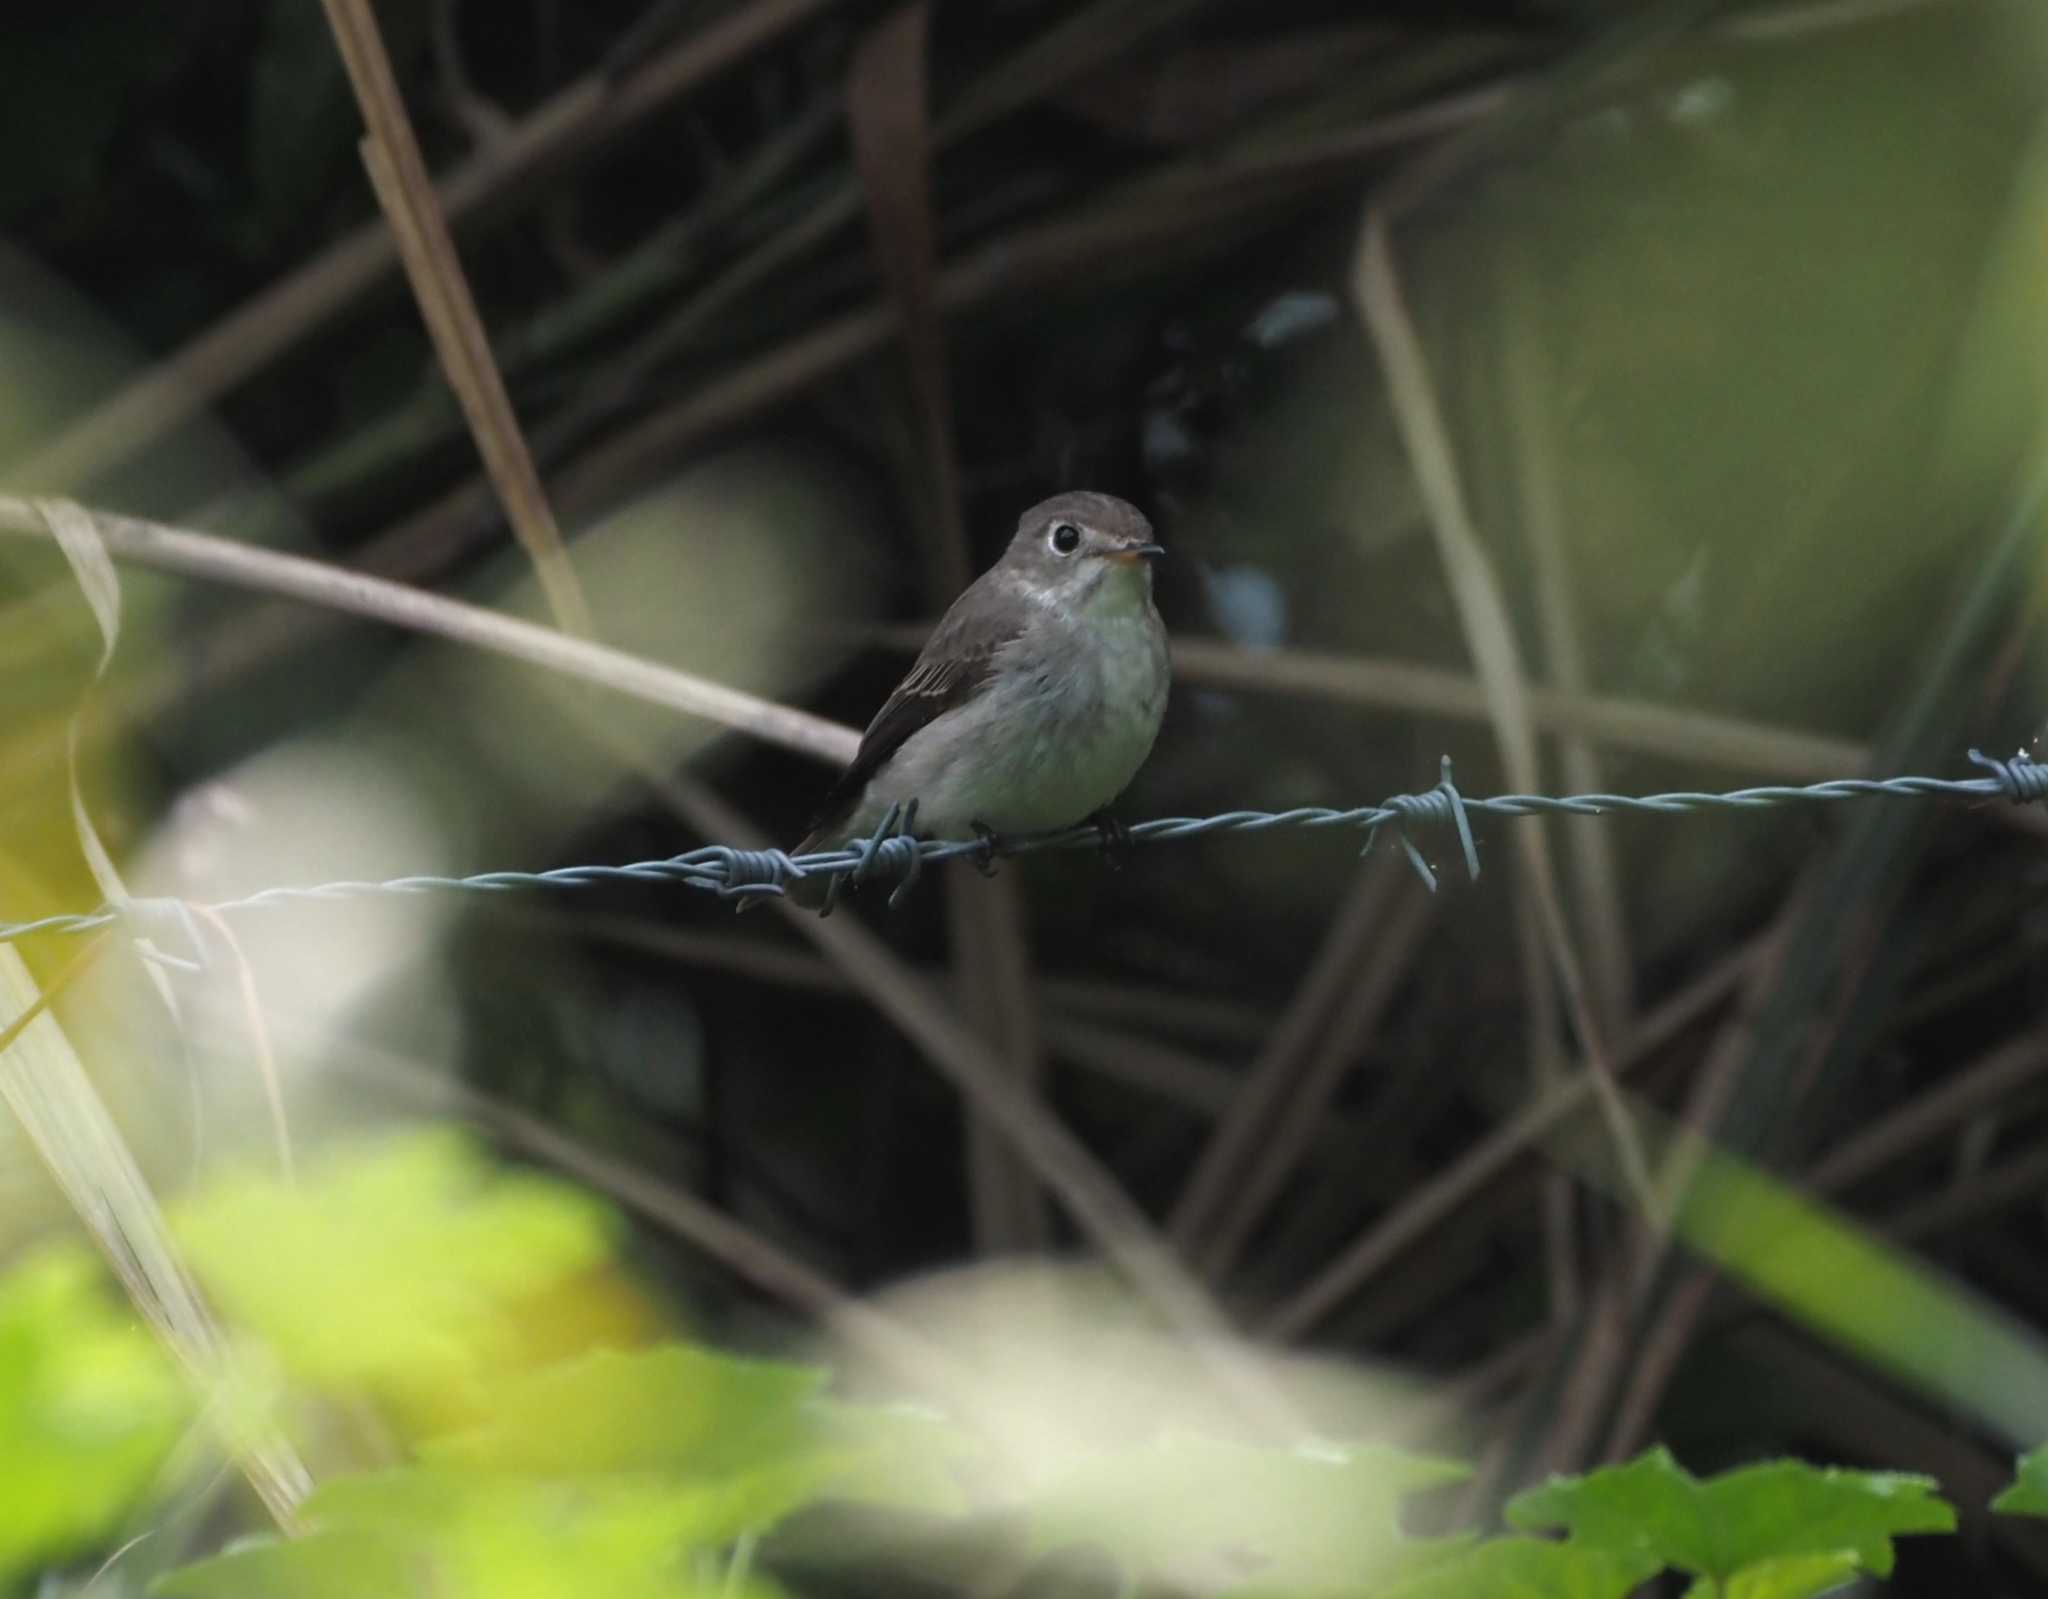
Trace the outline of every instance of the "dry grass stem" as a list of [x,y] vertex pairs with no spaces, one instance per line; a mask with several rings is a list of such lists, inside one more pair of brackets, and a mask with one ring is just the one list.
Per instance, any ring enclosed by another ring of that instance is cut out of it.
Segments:
[[361,152],[444,373],[455,392],[510,525],[534,565],[542,591],[558,625],[582,637],[591,632],[588,604],[566,555],[563,540],[516,419],[405,108],[369,0],[323,0],[368,131]]
[[[1379,210],[1368,213],[1362,233],[1353,291],[1383,365],[1393,409],[1442,553],[1447,577],[1480,682],[1485,686],[1508,779],[1526,792],[1540,791],[1537,759],[1518,647],[1493,568],[1472,520],[1420,341],[1405,305],[1393,259],[1388,216]],[[1544,920],[1548,947],[1594,1078],[1598,1099],[1630,1190],[1647,1214],[1654,1203],[1647,1158],[1613,1077],[1592,996],[1566,919],[1544,833],[1534,827],[1516,833],[1524,882]]]

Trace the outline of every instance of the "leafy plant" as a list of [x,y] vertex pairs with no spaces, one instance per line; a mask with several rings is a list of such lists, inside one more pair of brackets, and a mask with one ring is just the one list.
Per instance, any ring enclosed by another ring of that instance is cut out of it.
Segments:
[[1992,1501],[1992,1509],[1998,1512],[2048,1518],[2048,1445],[2021,1456],[2017,1463],[2015,1480]]
[[[522,1309],[611,1262],[610,1214],[565,1183],[505,1173],[465,1139],[438,1132],[326,1162],[298,1189],[245,1172],[188,1201],[177,1221],[201,1277],[309,1395],[368,1397],[410,1422],[397,1462],[329,1470],[303,1508],[304,1536],[249,1538],[163,1575],[151,1590],[167,1599],[318,1599],[331,1594],[738,1596],[772,1595],[780,1543],[762,1544],[798,1514],[830,1504],[914,1512],[971,1545],[1002,1538],[1028,1557],[1092,1547],[1137,1584],[1164,1583],[1251,1599],[1344,1594],[1363,1599],[1621,1599],[1666,1568],[1691,1577],[1688,1599],[1812,1599],[1862,1575],[1890,1575],[1897,1536],[1952,1530],[1956,1518],[1930,1478],[1774,1461],[1695,1479],[1665,1451],[1526,1491],[1507,1507],[1518,1537],[1411,1537],[1400,1524],[1405,1499],[1461,1480],[1464,1466],[1372,1445],[1264,1446],[1181,1433],[1091,1451],[1027,1474],[981,1438],[932,1409],[842,1402],[824,1371],[671,1341],[546,1357],[519,1324]],[[0,1581],[108,1542],[160,1474],[191,1408],[186,1392],[149,1337],[117,1312],[95,1264],[80,1252],[49,1251],[19,1262],[0,1283]],[[1996,1509],[2048,1515],[2048,1448],[2025,1457]]]
[[224,1175],[178,1209],[173,1225],[206,1289],[235,1322],[265,1338],[289,1374],[316,1390],[376,1396],[398,1422],[420,1433],[492,1413],[501,1383],[565,1340],[535,1307],[557,1305],[556,1287],[609,1266],[615,1246],[615,1218],[605,1205],[566,1182],[506,1172],[461,1134],[443,1130],[409,1136],[327,1162],[297,1186],[252,1169]]
[[0,1588],[45,1560],[90,1547],[142,1500],[190,1413],[186,1392],[147,1333],[117,1310],[94,1261],[80,1250],[52,1249],[23,1260],[0,1278]]
[[1696,1577],[1691,1599],[1730,1599],[1738,1593],[1758,1599],[1796,1599],[1835,1586],[1858,1570],[1885,1577],[1893,1568],[1892,1538],[1901,1534],[1953,1531],[1954,1509],[1934,1495],[1935,1481],[1922,1476],[1826,1469],[1787,1459],[1741,1468],[1702,1482],[1680,1467],[1666,1450],[1656,1447],[1629,1463],[1577,1477],[1559,1478],[1519,1496],[1508,1506],[1508,1520],[1525,1529],[1564,1528],[1575,1546],[1649,1556]]

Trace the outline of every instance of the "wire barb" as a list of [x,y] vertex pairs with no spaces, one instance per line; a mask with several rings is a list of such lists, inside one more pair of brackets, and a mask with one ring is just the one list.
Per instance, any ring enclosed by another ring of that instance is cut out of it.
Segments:
[[[1446,754],[1441,759],[1441,777],[1438,786],[1424,793],[1396,795],[1384,801],[1382,807],[1396,822],[1396,837],[1428,892],[1436,892],[1438,877],[1413,840],[1405,824],[1412,822],[1454,822],[1470,881],[1478,881],[1481,869],[1465,800],[1454,783],[1451,757]],[[1375,821],[1368,825],[1367,839],[1361,855],[1369,854],[1385,821]]]
[[[1129,843],[1180,840],[1224,832],[1255,833],[1281,828],[1364,830],[1368,852],[1381,831],[1391,826],[1423,882],[1434,891],[1438,878],[1409,833],[1426,824],[1454,826],[1470,879],[1481,874],[1472,816],[1641,814],[1667,816],[1710,810],[1746,811],[1865,798],[2048,800],[2048,766],[2021,754],[2001,762],[1972,749],[1970,760],[1993,775],[1956,779],[1904,776],[1888,779],[1842,779],[1802,786],[1765,786],[1719,793],[1678,792],[1640,796],[1593,794],[1559,797],[1512,794],[1469,799],[1456,788],[1447,756],[1435,788],[1352,809],[1302,807],[1282,812],[1232,811],[1199,818],[1155,818],[1122,830]],[[669,858],[623,865],[579,865],[538,872],[499,871],[459,878],[418,875],[378,882],[342,881],[307,887],[278,886],[205,908],[216,912],[394,894],[533,891],[626,882],[684,885],[739,900],[783,894],[791,882],[812,876],[828,880],[821,914],[829,914],[843,885],[881,874],[898,878],[888,900],[894,908],[921,877],[925,865],[981,854],[987,847],[982,840],[919,840],[915,835],[917,806],[914,800],[887,811],[873,832],[840,848],[801,855],[710,844]],[[97,930],[125,917],[172,920],[193,950],[205,951],[184,899],[135,899],[123,911],[112,907],[0,925],[0,944],[39,934],[73,935]],[[1058,832],[1002,839],[1003,855],[1105,846],[1106,834],[1091,821]]]
[[2048,765],[2034,763],[2022,751],[2009,761],[2001,761],[1984,755],[1973,747],[1967,754],[1972,762],[1993,772],[2008,798],[2016,805],[2048,797]]
[[805,877],[806,869],[781,849],[746,850],[725,846],[711,846],[709,850],[717,852],[711,858],[723,867],[723,879],[714,887],[718,897],[726,899],[747,899],[784,896],[787,882]]

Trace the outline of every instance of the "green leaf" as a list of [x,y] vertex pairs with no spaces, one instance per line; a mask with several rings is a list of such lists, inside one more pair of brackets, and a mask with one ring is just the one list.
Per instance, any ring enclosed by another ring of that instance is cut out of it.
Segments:
[[31,1255],[0,1278],[0,1589],[45,1560],[91,1546],[114,1532],[123,1516],[143,1498],[190,1414],[189,1394],[153,1340],[115,1304],[94,1261],[81,1251],[61,1249]]
[[[313,1533],[296,1541],[260,1540],[168,1575],[152,1590],[161,1599],[361,1599],[367,1595],[445,1599],[604,1595],[606,1599],[689,1599],[724,1592],[722,1547],[730,1535],[720,1484],[684,1488],[649,1474],[598,1475],[574,1480],[408,1468],[330,1481],[308,1499],[302,1511]],[[756,1581],[733,1586],[734,1599],[769,1599],[770,1591]]]
[[569,1184],[502,1171],[459,1132],[435,1130],[329,1160],[292,1188],[265,1174],[227,1174],[180,1208],[173,1224],[203,1281],[232,1319],[265,1335],[290,1373],[317,1386],[367,1391],[388,1399],[416,1423],[477,1415],[487,1393],[541,1341],[530,1310],[549,1290],[610,1260],[615,1222],[607,1208]]
[[1733,1575],[1721,1589],[1721,1599],[1807,1599],[1836,1590],[1853,1579],[1861,1564],[1854,1551],[1844,1550],[1829,1554],[1816,1554],[1779,1558],[1747,1566]]
[[1406,1495],[1463,1479],[1468,1467],[1376,1446],[1265,1448],[1179,1436],[1165,1438],[1150,1446],[1095,1455],[1067,1471],[1028,1502],[1033,1546],[1042,1551],[1085,1542],[1103,1547],[1130,1572],[1208,1581],[1256,1582],[1259,1590],[1358,1586],[1391,1569],[1403,1547],[1396,1511]]
[[352,1530],[316,1532],[294,1540],[253,1539],[216,1556],[169,1571],[149,1587],[153,1599],[361,1599],[364,1595],[401,1596],[413,1591],[419,1578],[402,1544],[383,1535]]
[[823,1497],[945,1515],[967,1509],[962,1473],[982,1451],[962,1430],[939,1414],[907,1407],[850,1405],[823,1400],[824,1372],[805,1367],[743,1359],[680,1343],[639,1351],[598,1353],[508,1382],[487,1423],[423,1443],[420,1456],[430,1464],[540,1473],[640,1470],[729,1479],[739,1503],[756,1505],[759,1515],[739,1530],[765,1526],[809,1500]]
[[491,1419],[474,1429],[427,1442],[420,1451],[427,1462],[529,1472],[654,1470],[712,1475],[791,1456],[808,1448],[818,1429],[808,1404],[824,1385],[824,1373],[805,1367],[747,1360],[680,1343],[627,1353],[603,1351],[512,1380],[493,1404]]
[[2048,1516],[2048,1445],[2018,1458],[2015,1480],[1992,1501],[1991,1509],[1998,1512],[2032,1516]]
[[1374,1599],[1623,1599],[1662,1566],[1647,1554],[1593,1548],[1532,1538],[1501,1538],[1478,1543],[1374,1592]]
[[1934,1480],[1918,1476],[1818,1468],[1788,1460],[1741,1468],[1701,1483],[1659,1447],[1627,1464],[1552,1482],[1518,1496],[1508,1507],[1508,1520],[1525,1530],[1565,1527],[1576,1544],[1654,1555],[1659,1561],[1724,1584],[1749,1565],[1795,1556],[1852,1554],[1859,1567],[1884,1577],[1893,1567],[1893,1535],[1954,1530],[1954,1509],[1934,1495]]

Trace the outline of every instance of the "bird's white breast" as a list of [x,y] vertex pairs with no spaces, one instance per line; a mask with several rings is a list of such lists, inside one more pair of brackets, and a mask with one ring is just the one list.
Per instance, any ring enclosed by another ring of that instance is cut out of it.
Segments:
[[869,790],[861,811],[876,816],[890,803],[919,798],[919,831],[946,837],[967,837],[977,821],[1005,834],[1070,826],[1109,804],[1127,785],[1151,750],[1165,707],[1168,679],[1164,632],[1139,574],[1114,573],[1082,607],[1044,603],[1029,625],[997,654],[991,681],[979,696],[915,733]]

